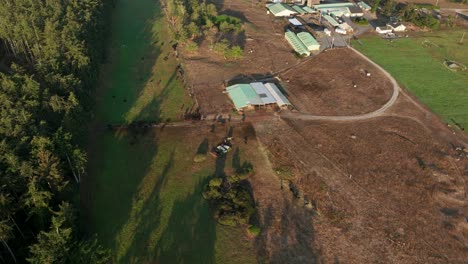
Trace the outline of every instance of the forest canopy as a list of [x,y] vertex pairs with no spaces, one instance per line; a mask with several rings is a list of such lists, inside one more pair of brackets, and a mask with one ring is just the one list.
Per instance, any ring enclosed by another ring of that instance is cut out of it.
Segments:
[[79,184],[85,169],[87,157],[81,146],[84,128],[81,124],[88,122],[91,103],[91,94],[98,75],[98,66],[103,57],[103,34],[106,17],[106,10],[110,8],[112,0],[0,0],[0,200],[0,262],[11,263],[107,263],[108,252],[98,245],[95,239],[85,240],[79,235],[76,222]]

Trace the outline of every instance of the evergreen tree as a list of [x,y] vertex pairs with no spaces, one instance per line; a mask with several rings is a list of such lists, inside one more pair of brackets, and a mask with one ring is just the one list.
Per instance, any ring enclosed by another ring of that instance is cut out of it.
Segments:
[[[71,262],[70,255],[77,256],[75,248],[82,248],[83,252],[92,248],[105,251],[97,245],[91,246],[82,241],[75,227],[71,193],[76,191],[86,165],[86,155],[78,143],[78,138],[83,133],[82,126],[89,116],[91,94],[98,75],[98,67],[103,55],[103,35],[107,11],[114,0],[0,0],[0,54],[1,60],[0,77],[0,253],[3,262],[23,262],[27,259],[33,263],[58,263]],[[95,259],[102,259],[101,254],[97,254]]]

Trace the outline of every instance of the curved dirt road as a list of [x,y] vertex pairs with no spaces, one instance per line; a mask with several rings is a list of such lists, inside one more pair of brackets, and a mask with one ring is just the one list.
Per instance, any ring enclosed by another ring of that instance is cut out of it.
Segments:
[[390,74],[377,64],[355,49],[350,47],[351,51],[352,50],[364,59],[370,63],[382,72],[391,82],[393,86],[393,93],[390,99],[380,108],[372,112],[364,114],[359,115],[345,116],[321,116],[302,113],[296,113],[298,114],[290,113],[284,113],[280,115],[283,118],[291,119],[308,120],[319,120],[342,121],[352,121],[363,120],[372,118],[377,117],[381,115],[396,102],[400,91],[400,87],[394,78]]

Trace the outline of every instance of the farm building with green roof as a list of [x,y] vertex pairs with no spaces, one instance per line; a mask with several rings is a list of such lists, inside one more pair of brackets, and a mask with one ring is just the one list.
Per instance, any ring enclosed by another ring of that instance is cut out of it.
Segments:
[[269,83],[255,82],[248,84],[238,84],[232,85],[226,88],[226,91],[234,104],[236,109],[239,111],[246,109],[254,109],[252,108],[275,104],[279,107],[284,107],[290,105],[290,103],[288,100],[274,83]]
[[362,16],[363,14],[362,10],[356,4],[347,2],[349,3],[340,3],[326,4],[314,5],[314,8],[319,11],[323,14],[330,14],[330,15],[338,17],[345,16],[349,17],[350,16],[356,17],[357,16]]
[[298,12],[288,5],[283,3],[277,3],[273,4],[269,4],[266,6],[269,11],[270,12],[275,16],[279,17],[290,16],[298,13]]
[[310,53],[306,46],[305,46],[296,34],[288,30],[288,31],[285,32],[285,37],[288,42],[299,55],[303,55],[310,56]]
[[320,45],[310,33],[306,32],[301,32],[297,34],[297,36],[304,45],[309,51],[317,51],[320,49]]
[[322,17],[329,23],[334,27],[340,26],[339,25],[339,24],[335,19],[328,15],[323,15]]
[[315,10],[308,6],[304,6],[303,9],[305,11],[308,13],[309,13],[313,14],[319,12]]
[[259,96],[258,95],[255,91],[250,85],[251,84],[238,84],[227,87],[226,90],[227,91],[229,96],[238,110],[246,107],[250,105],[262,105],[263,103]]
[[294,10],[300,14],[306,14],[307,12],[301,7],[297,5],[293,5],[292,7]]
[[314,5],[314,8],[324,11],[327,9],[343,8],[355,6],[355,4],[353,3],[347,2],[345,3],[340,3],[324,4]]

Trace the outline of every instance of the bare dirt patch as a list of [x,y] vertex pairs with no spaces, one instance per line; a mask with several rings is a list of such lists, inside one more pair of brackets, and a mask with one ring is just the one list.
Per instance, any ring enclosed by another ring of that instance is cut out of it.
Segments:
[[[309,113],[315,115],[356,115],[371,112],[378,109],[388,101],[393,92],[392,85],[388,79],[376,68],[349,49],[333,49],[324,52],[304,63],[280,75],[281,79],[285,80],[290,82],[283,83],[294,106],[304,113]],[[368,71],[372,76],[365,76]]]
[[[265,146],[273,167],[289,168],[293,175],[292,179],[302,194],[312,201],[315,214],[309,223],[298,223],[308,225],[313,231],[313,241],[305,239],[301,242],[312,246],[323,263],[342,261],[350,263],[461,263],[468,257],[467,244],[466,218],[468,214],[467,191],[468,174],[463,169],[468,167],[468,158],[455,148],[468,144],[462,137],[455,135],[435,117],[422,107],[415,107],[407,96],[403,96],[388,116],[357,122],[342,122],[269,121],[254,124],[258,138]],[[296,254],[301,255],[301,251],[297,249]]]

